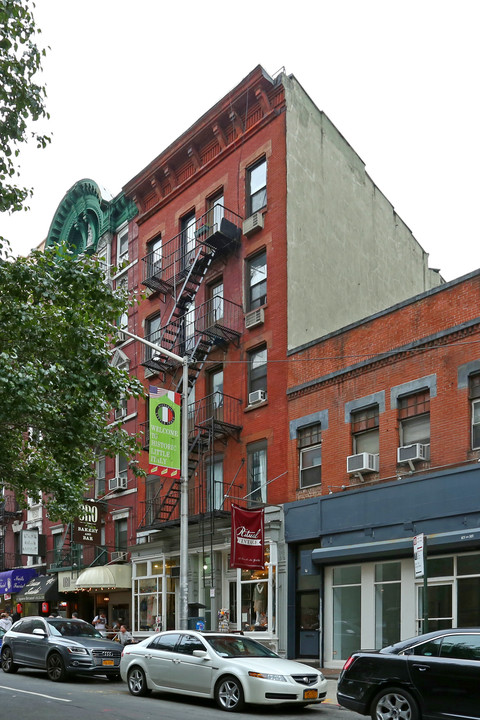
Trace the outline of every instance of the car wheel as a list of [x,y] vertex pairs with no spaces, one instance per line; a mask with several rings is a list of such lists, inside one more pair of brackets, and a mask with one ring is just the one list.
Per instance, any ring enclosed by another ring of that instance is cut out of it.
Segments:
[[67,674],[64,663],[58,652],[53,652],[47,659],[47,674],[50,680],[54,682],[60,682],[65,680]]
[[134,666],[128,671],[127,680],[128,688],[130,693],[134,696],[143,696],[147,695],[150,691],[147,685],[145,674],[143,670],[139,666]]
[[231,712],[239,711],[243,708],[245,703],[243,689],[239,680],[232,676],[226,676],[219,680],[215,688],[215,699],[219,707],[223,710]]
[[372,720],[419,720],[419,713],[417,703],[409,692],[399,688],[391,687],[393,688],[387,688],[377,694],[372,703],[371,710],[371,716]]
[[8,646],[2,649],[1,658],[1,664],[3,672],[8,673],[14,673],[18,671],[18,667],[13,661],[13,655],[11,650]]

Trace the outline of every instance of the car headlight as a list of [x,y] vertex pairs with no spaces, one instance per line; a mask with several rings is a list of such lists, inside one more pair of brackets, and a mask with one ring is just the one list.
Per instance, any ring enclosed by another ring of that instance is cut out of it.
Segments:
[[78,646],[67,646],[66,648],[69,653],[73,654],[77,654],[88,655],[88,652],[86,648]]
[[269,680],[276,681],[286,681],[286,680],[285,676],[277,674],[265,673],[256,672],[252,671],[249,671],[248,675],[252,677]]

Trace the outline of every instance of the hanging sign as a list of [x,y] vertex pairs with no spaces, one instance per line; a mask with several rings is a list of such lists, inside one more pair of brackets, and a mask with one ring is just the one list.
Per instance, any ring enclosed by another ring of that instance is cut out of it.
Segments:
[[98,503],[92,499],[86,499],[83,503],[83,511],[80,517],[76,518],[73,523],[73,542],[84,545],[100,545],[101,523]]
[[230,559],[230,568],[255,569],[263,569],[265,564],[264,553],[264,508],[256,510],[246,510],[232,504],[231,550]]
[[150,387],[149,400],[149,474],[158,475],[163,477],[179,479],[181,470],[181,394],[161,388]]
[[425,534],[421,534],[413,537],[414,562],[415,578],[420,578],[424,576],[424,560],[425,538]]

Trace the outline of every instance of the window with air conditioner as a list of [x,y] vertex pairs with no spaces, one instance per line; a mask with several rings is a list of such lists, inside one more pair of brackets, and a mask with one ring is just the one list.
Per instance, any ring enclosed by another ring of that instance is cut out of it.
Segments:
[[398,398],[398,415],[400,435],[399,440],[400,448],[415,445],[420,445],[427,446],[428,450],[426,452],[425,459],[429,459],[430,434],[430,394],[428,390],[423,390],[416,393]]
[[321,484],[321,466],[322,462],[321,443],[321,425],[318,423],[313,425],[298,429],[297,438],[297,445],[299,453],[299,482],[300,488],[307,488],[312,486]]
[[267,261],[266,252],[264,249],[262,252],[248,259],[246,263],[247,287],[247,310],[252,311],[266,304],[267,294]]
[[[248,366],[249,372],[248,385],[249,405],[253,397],[257,403],[259,398],[266,399],[267,385],[267,348],[263,346],[248,353]],[[263,392],[263,396],[258,394]]]
[[267,502],[267,442],[263,440],[247,446],[247,501],[249,506],[255,508]]
[[267,162],[265,156],[247,169],[246,177],[247,187],[247,217],[267,206]]
[[121,455],[116,455],[116,475],[119,480],[120,484],[126,484],[128,477],[128,460],[125,456]]
[[469,380],[469,398],[471,405],[471,449],[480,449],[480,373],[470,375]]

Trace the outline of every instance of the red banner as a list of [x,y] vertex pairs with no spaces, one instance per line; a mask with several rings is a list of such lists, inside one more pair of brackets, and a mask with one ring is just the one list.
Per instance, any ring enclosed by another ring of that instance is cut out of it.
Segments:
[[232,504],[231,554],[230,557],[230,568],[255,569],[263,569],[265,564],[264,555],[264,509],[252,510],[246,510]]

